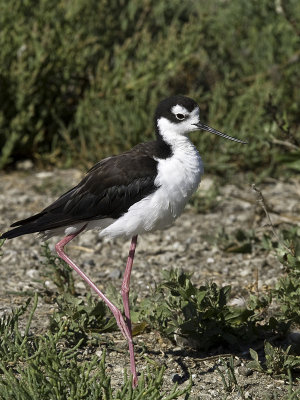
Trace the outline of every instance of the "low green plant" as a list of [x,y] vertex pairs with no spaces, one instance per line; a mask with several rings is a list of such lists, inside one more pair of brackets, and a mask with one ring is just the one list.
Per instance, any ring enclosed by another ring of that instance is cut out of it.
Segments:
[[95,344],[98,339],[99,341],[99,333],[109,332],[117,329],[117,325],[114,317],[109,315],[108,309],[104,302],[96,300],[90,293],[84,298],[78,298],[68,293],[60,295],[56,298],[56,302],[58,310],[50,317],[50,329],[52,333],[59,331],[62,321],[65,323],[67,332],[66,339],[69,343],[76,343],[80,340],[84,346],[91,341]]
[[245,230],[240,228],[230,233],[229,233],[223,228],[221,228],[214,237],[209,237],[209,240],[217,244],[221,250],[227,253],[251,253],[252,251],[253,244],[255,244],[259,241],[255,234],[254,230]]
[[60,293],[75,295],[74,279],[73,277],[72,270],[68,264],[64,261],[55,255],[50,249],[48,243],[42,244],[42,248],[43,262],[42,260],[44,278],[48,278],[55,284],[58,291]]
[[248,363],[248,367],[267,374],[280,376],[283,377],[287,376],[293,371],[300,371],[300,356],[290,354],[291,346],[288,346],[285,350],[280,347],[276,347],[271,345],[267,340],[264,345],[264,349],[265,361],[263,362],[259,360],[258,353],[254,350],[250,348],[250,354],[253,360]]
[[0,400],[11,400],[15,399],[30,400],[64,400],[68,399],[77,400],[138,400],[142,399],[153,400],[168,400],[177,399],[191,391],[191,382],[185,389],[178,389],[177,384],[168,392],[162,389],[163,381],[164,367],[154,370],[148,369],[139,379],[138,386],[133,391],[131,379],[124,372],[124,382],[119,389],[114,389],[111,385],[111,381],[105,369],[105,350],[100,361],[96,355],[90,361],[79,362],[76,357],[76,347],[63,352],[58,350],[54,338],[48,337],[41,348],[39,355],[26,365],[16,367],[15,372],[19,375],[8,369],[0,361],[0,368],[4,376],[0,381]]
[[279,279],[273,292],[273,296],[280,306],[281,314],[282,318],[296,324],[300,325],[300,306],[299,308],[300,300],[300,227],[295,227],[288,230],[283,230],[281,233],[281,240],[277,244],[277,254],[280,261],[285,267],[286,274]]
[[279,278],[274,289],[272,291],[273,300],[280,306],[280,311],[278,314],[278,318],[294,324],[300,324],[300,311],[299,307],[300,297],[300,227],[291,227],[274,233],[273,235],[267,234],[263,235],[262,244],[266,250],[275,252],[279,260],[284,267],[285,271],[285,274]]
[[28,318],[24,333],[20,331],[19,324],[19,319],[26,313],[31,301],[30,298],[21,306],[8,315],[6,313],[0,320],[0,359],[2,363],[8,363],[12,366],[19,361],[24,361],[29,358],[30,358],[37,348],[35,344],[31,339],[29,335],[29,331],[33,315],[37,307],[38,301],[38,296],[35,294],[33,306]]
[[222,380],[224,389],[226,393],[232,393],[233,391],[237,391],[241,399],[245,400],[246,398],[245,396],[243,387],[239,384],[235,373],[233,357],[230,357],[227,361],[222,358],[220,360],[221,365],[224,369],[222,371],[217,365],[217,370]]
[[[219,287],[214,283],[209,283],[204,286],[197,287],[192,283],[190,275],[178,270],[163,271],[164,280],[156,289],[151,298],[142,301],[140,307],[140,318],[146,320],[150,326],[158,330],[164,335],[173,340],[175,334],[188,340],[189,345],[206,350],[212,346],[224,344],[237,348],[238,343],[248,342],[257,338],[257,328],[255,322],[261,319],[262,310],[257,308],[230,306],[228,302],[230,298],[230,286]],[[264,303],[258,303],[260,307]]]
[[1,249],[5,241],[5,239],[0,239],[0,256],[2,256]]
[[68,333],[68,319],[60,320],[58,329],[54,333],[48,330],[42,335],[35,335],[29,332],[33,315],[37,306],[38,298],[35,294],[34,303],[24,332],[19,327],[19,318],[23,316],[28,308],[30,300],[16,310],[9,316],[4,316],[0,320],[0,400],[7,400],[139,400],[143,399],[156,400],[168,400],[177,399],[181,396],[190,392],[192,384],[191,380],[185,389],[179,389],[175,384],[168,393],[163,388],[164,367],[152,369],[148,367],[145,373],[139,378],[138,387],[133,390],[131,380],[124,372],[124,383],[117,389],[113,388],[105,366],[105,349],[100,361],[96,355],[89,360],[83,361],[81,348],[84,338],[80,339],[75,346],[65,346]]
[[255,295],[250,295],[248,304],[259,301],[269,302],[273,301],[280,309],[274,315],[278,321],[284,322],[287,324],[300,324],[300,310],[299,306],[300,298],[300,228],[296,226],[291,226],[283,229],[277,232],[270,219],[270,231],[259,236],[252,230],[247,230],[239,229],[229,233],[223,228],[215,236],[207,238],[212,242],[217,244],[219,248],[225,252],[242,253],[251,253],[254,245],[260,252],[271,252],[275,254],[280,262],[283,266],[285,271],[284,275],[280,276],[274,289],[272,289],[267,293],[258,297]]

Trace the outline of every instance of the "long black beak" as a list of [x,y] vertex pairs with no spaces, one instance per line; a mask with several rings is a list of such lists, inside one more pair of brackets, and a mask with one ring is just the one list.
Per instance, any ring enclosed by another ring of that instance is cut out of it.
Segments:
[[249,143],[248,142],[240,140],[223,133],[208,126],[201,122],[200,122],[193,125],[197,126],[199,129],[207,131],[222,137],[239,143],[245,144]]

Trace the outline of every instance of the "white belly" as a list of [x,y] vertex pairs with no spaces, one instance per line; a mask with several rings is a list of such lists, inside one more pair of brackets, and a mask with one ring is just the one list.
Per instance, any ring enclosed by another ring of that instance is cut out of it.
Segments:
[[166,159],[158,160],[158,174],[154,184],[159,188],[155,192],[131,206],[125,214],[102,231],[100,235],[112,237],[124,236],[128,237],[168,227],[182,212],[187,202],[192,194],[197,188],[200,182],[203,171],[203,164],[200,155],[194,146],[188,140],[183,148],[177,149],[171,157]]

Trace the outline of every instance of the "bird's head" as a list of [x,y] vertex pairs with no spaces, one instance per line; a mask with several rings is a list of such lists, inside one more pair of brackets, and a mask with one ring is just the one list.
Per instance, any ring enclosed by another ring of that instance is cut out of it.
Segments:
[[157,135],[161,137],[166,141],[170,143],[171,142],[180,136],[185,136],[189,133],[198,130],[204,130],[215,134],[227,139],[240,143],[246,144],[247,142],[237,139],[208,126],[200,121],[199,105],[192,99],[181,95],[177,95],[165,99],[158,104],[155,114],[155,124]]

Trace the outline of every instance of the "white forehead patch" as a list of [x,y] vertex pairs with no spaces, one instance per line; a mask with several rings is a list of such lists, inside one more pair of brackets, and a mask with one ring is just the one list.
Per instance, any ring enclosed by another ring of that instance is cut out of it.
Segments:
[[182,114],[185,115],[189,114],[189,111],[184,107],[178,104],[177,105],[172,107],[171,111],[174,115],[178,114]]

